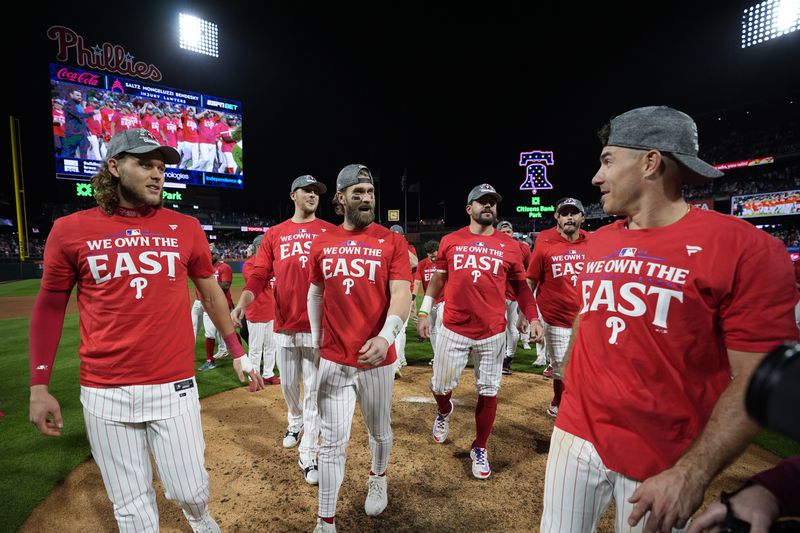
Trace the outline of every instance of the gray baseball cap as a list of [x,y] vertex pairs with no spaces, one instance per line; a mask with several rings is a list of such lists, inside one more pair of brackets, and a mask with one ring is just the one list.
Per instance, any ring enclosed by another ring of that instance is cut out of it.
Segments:
[[649,106],[634,109],[613,118],[610,123],[610,134],[606,145],[645,150],[654,149],[668,153],[694,173],[705,178],[717,178],[723,176],[723,173],[697,157],[699,149],[697,126],[690,116],[678,110],[665,106]]
[[260,234],[253,240],[252,245],[257,249],[260,245],[263,239],[264,235],[263,233],[261,234]]
[[493,196],[497,202],[502,202],[502,196],[496,192],[496,190],[490,184],[484,183],[473,188],[469,194],[468,197],[467,203],[470,204],[474,201],[484,196]]
[[560,212],[563,206],[564,207],[572,206],[576,208],[580,213],[585,215],[585,210],[583,204],[578,200],[574,198],[568,198],[563,199],[559,201],[556,207],[556,212]]
[[512,229],[513,231],[513,226],[511,222],[507,221],[502,221],[497,224],[497,229],[499,230],[505,227],[508,227]]
[[294,192],[296,190],[300,188],[315,188],[318,194],[323,194],[327,192],[327,187],[322,183],[317,181],[313,176],[309,175],[304,175],[295,179],[292,183],[290,192]]
[[[342,191],[351,186],[360,183],[373,183],[372,175],[368,168],[364,165],[358,164],[349,164],[340,171],[337,178],[337,191]],[[370,176],[368,178],[358,176],[359,172],[363,170]]]
[[111,139],[108,145],[107,156],[106,160],[114,158],[120,154],[124,153],[137,154],[146,154],[156,151],[160,152],[166,164],[176,164],[180,162],[181,156],[177,150],[169,146],[161,145],[151,133],[143,128],[135,128],[116,133]]
[[213,243],[209,243],[209,248],[211,253],[214,254],[219,254],[218,250],[215,244]]
[[394,226],[393,224],[390,228],[389,227],[390,231],[403,235],[404,233],[403,227],[397,224],[396,224]]

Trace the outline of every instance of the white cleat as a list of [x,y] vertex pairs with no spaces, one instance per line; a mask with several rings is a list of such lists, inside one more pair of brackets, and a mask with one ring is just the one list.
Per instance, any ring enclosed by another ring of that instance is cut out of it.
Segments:
[[226,351],[219,351],[213,355],[213,359],[217,360],[220,359],[227,358],[230,354]]
[[282,444],[284,448],[291,448],[296,447],[300,440],[299,434],[300,436],[300,431],[294,432],[287,430],[284,436]]
[[440,443],[444,443],[447,437],[449,429],[449,421],[454,409],[454,405],[451,399],[451,410],[447,415],[443,415],[437,412],[437,415],[434,423],[432,432],[435,442]]
[[479,479],[485,479],[489,477],[491,473],[491,469],[488,460],[488,454],[486,448],[473,447],[470,452],[470,456],[472,460],[472,470],[473,476]]
[[313,533],[336,533],[336,528],[335,523],[331,524],[323,521],[322,519],[318,519],[315,529],[314,528]]
[[318,485],[319,480],[318,473],[318,467],[316,461],[309,461],[308,463],[304,463],[301,458],[298,461],[298,465],[304,473],[304,478],[307,483],[311,485]]
[[382,513],[388,504],[387,483],[386,476],[369,475],[367,483],[367,495],[364,506],[365,512],[368,516],[377,516]]

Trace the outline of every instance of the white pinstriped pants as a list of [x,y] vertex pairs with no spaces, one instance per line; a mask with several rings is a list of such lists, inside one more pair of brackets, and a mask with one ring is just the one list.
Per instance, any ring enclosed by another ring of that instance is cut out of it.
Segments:
[[561,373],[561,366],[564,360],[572,330],[571,328],[552,326],[541,320],[543,328],[545,342],[548,356],[553,372],[553,379],[563,379]]
[[453,390],[458,384],[461,374],[466,366],[470,352],[472,353],[477,393],[482,396],[496,396],[500,388],[502,365],[505,352],[505,331],[484,339],[474,340],[451,331],[444,324],[440,329],[435,350],[431,388],[434,394],[441,395]]
[[444,301],[442,301],[433,305],[429,314],[430,332],[430,340],[435,360],[436,350],[436,343],[439,331],[442,325],[442,320],[444,312]]
[[[273,332],[274,321],[264,322],[255,322],[247,321],[249,335],[248,346],[248,356],[257,372],[261,372],[263,379],[274,377],[274,373],[276,357],[276,345]],[[262,357],[263,359],[263,371],[261,368]]]
[[[636,527],[631,528],[626,522],[634,506],[627,500],[641,483],[606,468],[592,443],[555,427],[551,437],[545,477],[543,513],[540,526],[540,533],[586,533],[596,531],[600,519],[608,508],[613,496],[616,505],[615,532],[642,532],[650,513],[645,514]],[[680,532],[686,529],[672,529],[674,533]]]
[[372,458],[371,469],[375,474],[383,474],[386,470],[393,442],[391,423],[392,394],[394,379],[393,364],[370,369],[361,369],[342,365],[320,358],[318,373],[318,405],[321,421],[322,444],[319,455],[319,517],[335,517],[339,490],[343,480],[346,458],[356,400],[360,403],[362,416],[368,431]]
[[[314,349],[310,347],[290,347],[278,346],[278,360],[281,373],[281,388],[287,407],[288,431],[299,432],[303,427],[303,435],[299,445],[299,457],[305,464],[310,460],[316,460],[319,449],[320,419],[317,407],[317,372]],[[301,378],[303,385],[303,395],[301,400],[300,389]]]
[[519,307],[517,301],[513,300],[506,300],[506,332],[505,330],[506,339],[505,358],[511,358],[515,355],[517,348],[517,344],[520,338],[520,333],[516,326],[519,319]]
[[204,465],[205,445],[201,426],[199,401],[195,400],[195,405],[180,415],[172,418],[138,423],[112,421],[94,416],[84,407],[84,417],[92,454],[100,469],[108,496],[113,503],[115,517],[121,532],[159,532],[159,519],[150,458],[148,450],[152,450],[166,497],[177,502],[181,507],[193,530],[197,532],[220,532],[218,526],[208,513],[209,477]]

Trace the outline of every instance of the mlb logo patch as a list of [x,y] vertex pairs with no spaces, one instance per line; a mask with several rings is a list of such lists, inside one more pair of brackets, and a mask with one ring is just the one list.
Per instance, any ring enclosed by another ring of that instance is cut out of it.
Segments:
[[353,246],[357,244],[355,240],[349,240],[345,243],[349,246]]
[[126,233],[126,236],[137,236],[141,235],[141,233],[140,229],[127,229],[125,233]]
[[622,248],[619,253],[619,257],[635,257],[637,250],[637,248]]
[[569,250],[568,250],[567,254],[572,255],[577,254],[577,251],[573,249]]
[[475,244],[475,246],[484,246],[484,242],[481,241],[477,241]]

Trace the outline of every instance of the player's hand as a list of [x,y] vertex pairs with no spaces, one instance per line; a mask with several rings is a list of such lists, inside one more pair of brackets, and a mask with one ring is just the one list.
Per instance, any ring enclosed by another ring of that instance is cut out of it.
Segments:
[[417,327],[418,333],[421,338],[430,338],[430,321],[429,316],[419,316],[418,318]]
[[30,421],[42,435],[57,437],[61,435],[63,426],[63,420],[61,414],[60,406],[57,400],[49,393],[46,385],[33,385],[31,388],[29,415]]
[[643,529],[644,533],[654,533],[661,532],[670,533],[672,528],[683,528],[691,516],[699,507],[702,503],[705,489],[705,485],[690,473],[678,467],[673,467],[644,481],[627,501],[634,504],[633,510],[628,518],[628,524],[632,527],[637,525],[646,513],[650,512]]
[[232,321],[236,327],[242,327],[242,321],[245,317],[245,309],[237,305],[231,312],[230,314]]
[[529,323],[530,329],[530,337],[531,341],[536,342],[540,342],[543,338],[543,327],[540,320],[536,319]]
[[385,360],[389,346],[388,342],[382,336],[377,336],[370,339],[360,348],[359,353],[360,355],[357,360],[359,364],[364,365],[377,366]]
[[265,386],[262,377],[257,370],[253,366],[248,356],[246,354],[238,358],[234,359],[233,364],[234,369],[236,372],[240,382],[245,383],[245,374],[249,376],[250,380],[248,386],[249,392],[255,392],[264,389]]
[[517,323],[516,327],[521,333],[525,333],[528,331],[529,327],[529,323],[525,317],[520,313]]
[[[730,498],[729,502],[734,516],[739,519],[750,523],[750,533],[767,533],[771,525],[779,516],[779,508],[777,500],[773,494],[763,486],[755,484],[742,490]],[[703,513],[692,520],[686,533],[699,533],[707,528],[712,528],[712,532],[718,530],[719,526],[725,519],[727,512],[725,505],[720,502],[715,502]]]

